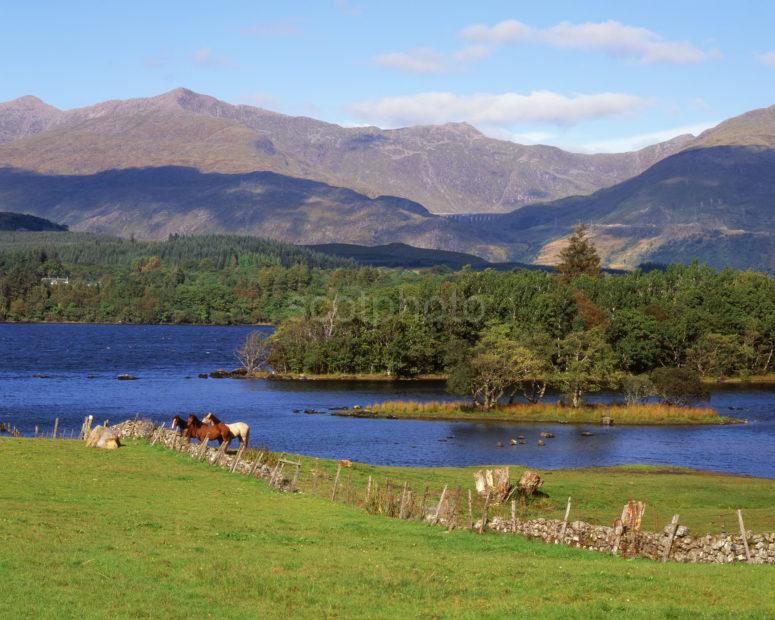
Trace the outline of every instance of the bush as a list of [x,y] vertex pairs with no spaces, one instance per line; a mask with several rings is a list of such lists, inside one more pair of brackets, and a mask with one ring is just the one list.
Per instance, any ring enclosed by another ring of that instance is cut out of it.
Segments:
[[654,387],[654,391],[664,404],[686,406],[695,401],[707,399],[709,392],[707,388],[702,382],[699,373],[689,368],[672,368],[667,367],[656,369],[651,372],[649,377]]

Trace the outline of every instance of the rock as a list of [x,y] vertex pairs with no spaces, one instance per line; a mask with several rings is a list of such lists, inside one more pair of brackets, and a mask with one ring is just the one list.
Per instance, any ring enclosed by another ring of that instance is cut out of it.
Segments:
[[496,448],[503,448],[504,446],[503,442],[502,441],[498,441],[496,444]]
[[121,446],[120,440],[118,432],[110,428],[100,425],[98,425],[92,429],[86,440],[86,447],[92,447],[106,449],[116,449]]
[[518,444],[517,439],[512,438],[511,440],[510,438],[510,445],[514,446]]
[[536,490],[542,486],[543,481],[537,473],[530,470],[525,470],[522,475],[517,486],[518,489],[521,494],[529,496],[534,494]]
[[583,431],[579,434],[582,436],[586,437],[593,436],[593,433],[588,431]]
[[676,530],[676,532],[675,537],[680,538],[688,536],[689,532],[689,528],[687,526],[683,525],[679,525]]
[[318,414],[322,413],[318,410],[314,409],[306,409],[302,411],[306,414]]
[[202,379],[206,379],[210,376],[206,373],[199,373],[198,376],[198,378]]
[[543,439],[539,439],[537,443],[538,446],[543,446],[545,445],[545,441]]
[[545,438],[554,438],[555,436],[553,433],[549,432],[540,432],[539,435],[540,437]]
[[37,373],[32,375],[34,379],[35,378],[43,378],[41,379],[49,378],[49,375],[45,374]]
[[212,372],[211,372],[209,376],[213,378],[228,378],[231,376],[230,372],[224,369],[219,369]]
[[135,376],[130,374],[122,373],[124,374],[120,374],[115,378],[118,380],[128,381],[131,380],[136,380],[139,378]]
[[610,426],[614,425],[614,421],[612,417],[610,416],[603,416],[601,419],[601,424],[603,425]]

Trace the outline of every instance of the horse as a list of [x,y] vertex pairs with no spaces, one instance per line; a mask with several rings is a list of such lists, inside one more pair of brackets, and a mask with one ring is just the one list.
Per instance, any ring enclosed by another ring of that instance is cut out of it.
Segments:
[[[243,422],[235,422],[237,423],[226,424],[233,436],[238,438],[241,446],[248,447],[249,433],[250,430],[249,425]],[[203,419],[204,423],[218,424],[222,422],[211,412],[208,412]]]
[[170,427],[173,431],[179,429],[182,435],[184,434],[187,427],[187,423],[179,416],[175,415],[172,419]]
[[217,440],[220,446],[225,441],[229,443],[233,436],[228,427],[223,423],[207,425],[198,419],[195,415],[191,414],[187,418],[185,430],[183,432],[183,437],[196,437],[201,443],[211,440]]

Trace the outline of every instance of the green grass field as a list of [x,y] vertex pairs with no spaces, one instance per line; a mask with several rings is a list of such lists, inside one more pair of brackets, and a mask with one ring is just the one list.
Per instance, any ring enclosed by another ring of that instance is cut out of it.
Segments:
[[[457,532],[368,514],[356,507],[334,503],[310,493],[291,495],[271,491],[265,483],[194,462],[188,457],[136,441],[113,453],[86,449],[80,442],[2,438],[0,444],[0,617],[186,617],[496,617],[513,616],[578,617],[730,616],[771,617],[775,614],[775,568],[768,566],[726,566],[662,564],[644,560],[625,560],[503,535]],[[609,520],[621,510],[622,498],[639,497],[685,514],[690,525],[713,525],[715,515],[742,506],[753,530],[775,522],[775,481],[639,468],[612,469],[545,472],[547,503],[563,504],[568,493],[579,498],[579,510]],[[368,474],[437,484],[470,481],[470,470],[404,470],[355,466],[359,478]]]

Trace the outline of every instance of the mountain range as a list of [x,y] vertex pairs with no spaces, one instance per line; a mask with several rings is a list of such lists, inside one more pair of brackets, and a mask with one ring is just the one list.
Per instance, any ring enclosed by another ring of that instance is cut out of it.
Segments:
[[490,138],[464,123],[385,130],[374,127],[347,128],[305,117],[293,117],[245,105],[232,105],[183,88],[154,97],[106,102],[65,112],[29,96],[0,105],[0,209],[48,217],[74,229],[157,239],[172,233],[238,232],[275,237],[298,243],[350,243],[378,245],[396,242],[479,255],[490,261],[553,262],[567,232],[580,220],[590,224],[606,265],[629,268],[643,261],[686,261],[696,257],[716,265],[775,270],[772,230],[775,189],[775,106],[751,112],[724,122],[696,137],[687,135],[630,153],[592,155],[572,153],[550,146],[527,146]]

